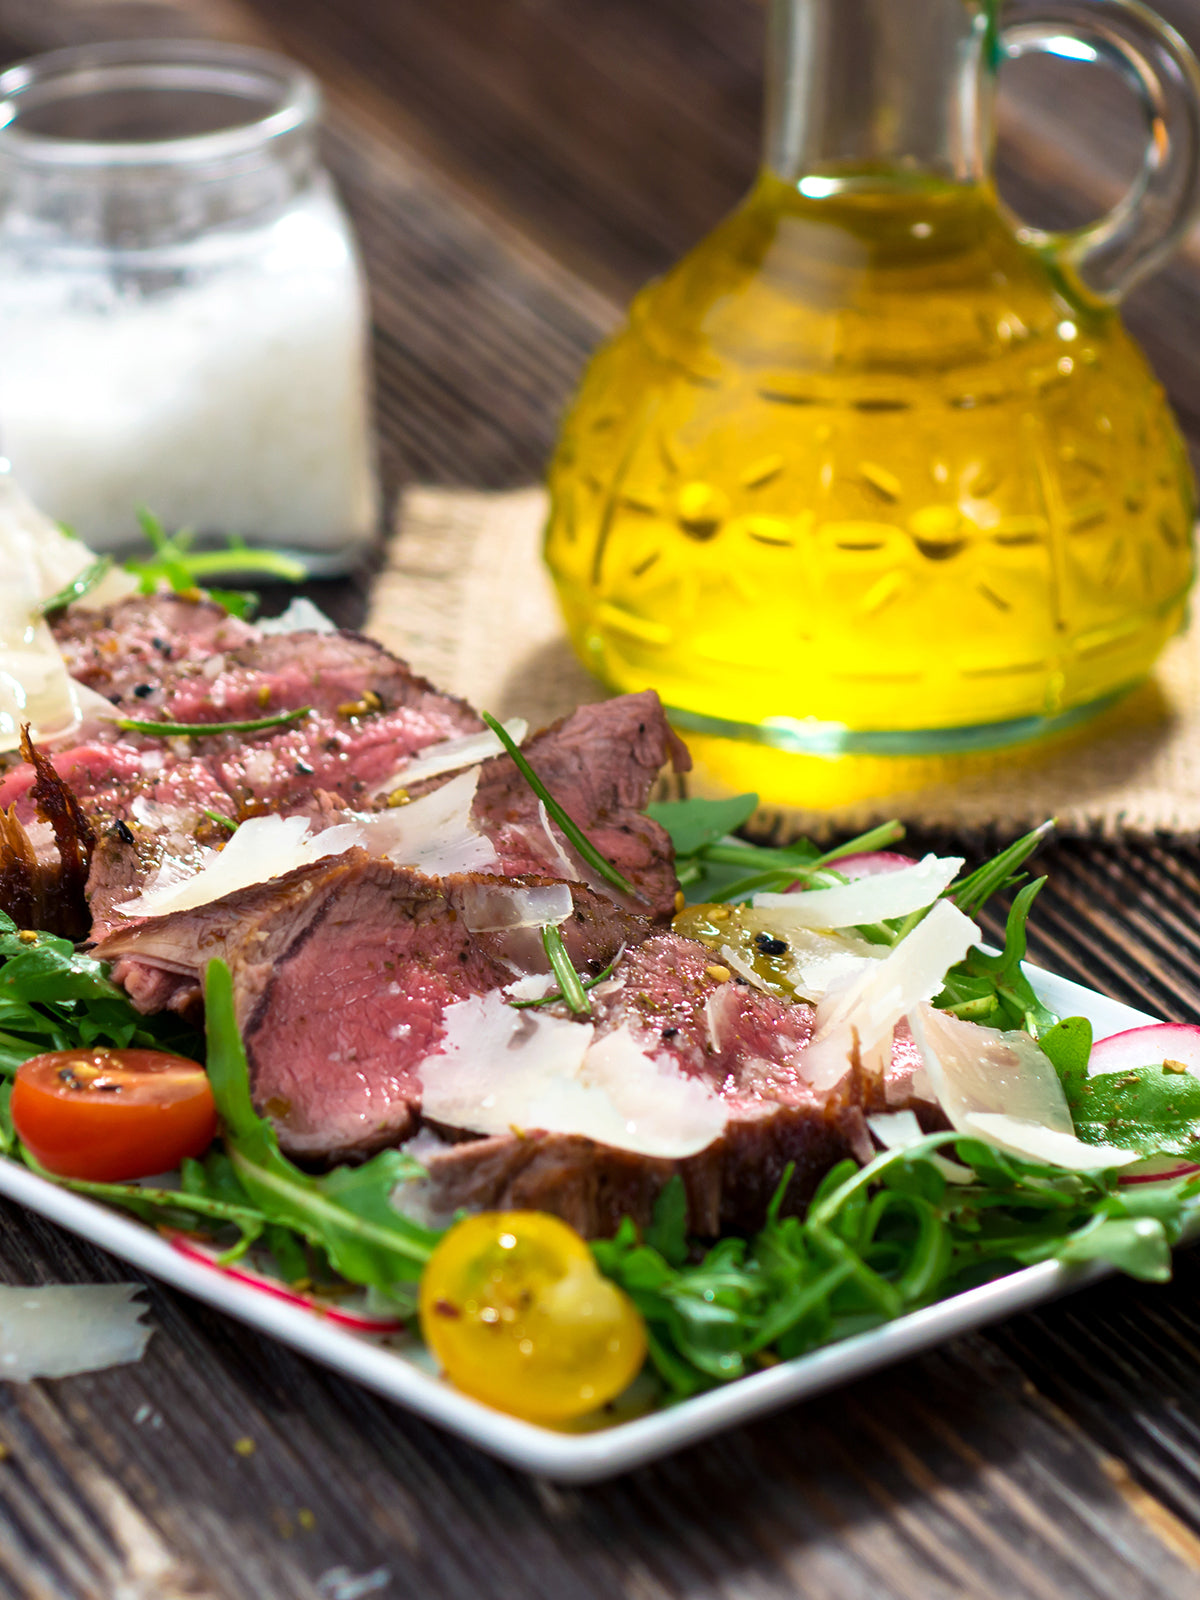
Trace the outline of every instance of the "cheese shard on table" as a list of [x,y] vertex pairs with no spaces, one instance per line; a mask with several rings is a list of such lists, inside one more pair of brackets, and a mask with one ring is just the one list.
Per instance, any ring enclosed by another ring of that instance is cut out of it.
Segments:
[[140,1360],[154,1329],[141,1321],[147,1307],[135,1298],[142,1292],[142,1285],[128,1283],[87,1285],[70,1284],[23,1287],[0,1286],[0,1380],[24,1382],[37,1378],[52,1378],[105,1369]]

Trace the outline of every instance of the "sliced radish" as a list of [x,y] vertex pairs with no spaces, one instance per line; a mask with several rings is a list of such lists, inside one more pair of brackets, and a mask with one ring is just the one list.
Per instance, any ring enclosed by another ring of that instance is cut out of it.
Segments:
[[[1088,1065],[1089,1076],[1130,1071],[1171,1061],[1184,1065],[1194,1075],[1200,1078],[1200,1027],[1186,1024],[1150,1024],[1118,1033],[1096,1042],[1093,1046]],[[1160,1156],[1143,1160],[1122,1174],[1121,1183],[1140,1183],[1169,1180],[1200,1171],[1200,1166],[1175,1156]]]
[[1194,1075],[1200,1076],[1200,1026],[1181,1024],[1156,1024],[1127,1030],[1096,1042],[1093,1046],[1088,1067],[1090,1076],[1130,1070],[1160,1064],[1166,1059],[1185,1065]]
[[1180,1157],[1153,1157],[1127,1169],[1122,1175],[1120,1182],[1132,1184],[1165,1181],[1188,1176],[1200,1170],[1197,1165],[1182,1162]]
[[200,1245],[186,1235],[176,1234],[169,1239],[173,1248],[188,1259],[210,1267],[233,1280],[280,1300],[307,1310],[333,1324],[358,1333],[379,1336],[403,1332],[406,1325],[402,1319],[338,1306],[297,1291],[278,1279],[273,1278],[240,1264],[222,1264],[216,1252]]
[[[839,873],[850,880],[892,872],[919,864],[916,859],[900,853],[881,851],[861,853],[836,858],[828,863],[830,869]],[[804,885],[797,884],[791,892],[799,891]]]

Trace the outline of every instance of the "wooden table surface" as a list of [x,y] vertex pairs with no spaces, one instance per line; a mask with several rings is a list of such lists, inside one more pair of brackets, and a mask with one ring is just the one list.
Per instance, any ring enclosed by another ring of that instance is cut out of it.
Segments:
[[[142,1363],[96,1375],[0,1389],[0,1595],[78,1600],[351,1600],[364,1595],[430,1600],[773,1600],[790,1595],[831,1600],[1135,1600],[1200,1594],[1200,1254],[1190,1251],[1167,1288],[1114,1280],[599,1488],[566,1491],[519,1475],[223,1317],[153,1283],[147,1289],[157,1332]],[[733,203],[753,174],[757,143],[762,7],[747,0],[0,0],[0,59],[98,37],[203,33],[273,44],[318,71],[328,91],[327,154],[359,227],[374,295],[378,400],[384,479],[506,487],[537,478],[583,358],[641,280],[664,267]],[[1200,1019],[1200,849],[1166,838],[1152,843],[1063,842],[1044,856],[1052,880],[1038,907],[1034,959],[1167,1018]],[[1032,220],[1059,223],[1097,212],[1118,190],[1135,150],[1122,97],[1080,66],[1013,72],[1005,99],[1004,191]],[[1135,295],[1128,316],[1167,384],[1194,446],[1200,443],[1200,243]],[[0,1205],[0,1280],[19,1283],[128,1279],[130,1270],[14,1207]],[[363,583],[322,586],[322,599],[347,622],[361,616]],[[1173,0],[1171,18],[1200,43],[1198,0]]]

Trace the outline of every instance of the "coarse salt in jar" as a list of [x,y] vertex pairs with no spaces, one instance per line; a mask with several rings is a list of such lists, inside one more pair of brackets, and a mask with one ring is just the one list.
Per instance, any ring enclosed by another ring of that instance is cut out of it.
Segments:
[[354,240],[315,147],[320,95],[310,75],[270,53],[223,44],[152,40],[50,52],[0,73],[0,447],[27,493],[97,550],[117,550],[137,542],[136,509],[145,505],[165,524],[295,551],[317,573],[351,568],[376,530],[377,496],[370,425],[366,291]]

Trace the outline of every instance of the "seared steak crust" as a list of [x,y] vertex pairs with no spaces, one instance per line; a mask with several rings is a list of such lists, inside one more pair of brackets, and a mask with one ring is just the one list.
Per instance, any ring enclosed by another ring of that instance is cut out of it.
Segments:
[[724,1135],[705,1151],[681,1161],[663,1160],[607,1147],[582,1137],[543,1133],[517,1133],[455,1143],[422,1158],[429,1176],[422,1204],[439,1216],[450,1217],[458,1210],[534,1209],[554,1213],[588,1238],[611,1237],[625,1216],[643,1228],[650,1223],[659,1194],[673,1175],[682,1177],[688,1202],[688,1231],[705,1238],[732,1231],[750,1232],[762,1226],[769,1203],[789,1163],[796,1168],[782,1208],[787,1213],[801,1212],[827,1170],[845,1157],[863,1158],[871,1149],[862,1106],[837,1095],[806,1107],[781,1107],[767,1117],[730,1121]]

